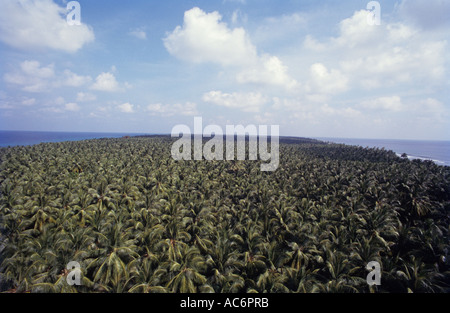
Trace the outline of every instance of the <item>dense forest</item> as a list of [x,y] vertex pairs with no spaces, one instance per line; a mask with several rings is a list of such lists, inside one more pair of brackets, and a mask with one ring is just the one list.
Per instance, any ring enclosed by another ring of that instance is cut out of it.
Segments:
[[[32,146],[0,148],[0,231],[0,292],[214,292],[219,293],[286,292],[450,292],[450,167],[439,166],[429,161],[412,161],[398,157],[391,151],[348,146],[294,138],[280,140],[280,166],[275,172],[261,172],[260,161],[174,161],[170,152],[173,139],[162,136],[152,137],[89,140],[76,142],[44,143]],[[381,264],[381,285],[368,286],[366,265],[373,260]],[[72,261],[79,262],[81,271],[81,285],[69,285],[66,279],[70,273],[66,265]]]

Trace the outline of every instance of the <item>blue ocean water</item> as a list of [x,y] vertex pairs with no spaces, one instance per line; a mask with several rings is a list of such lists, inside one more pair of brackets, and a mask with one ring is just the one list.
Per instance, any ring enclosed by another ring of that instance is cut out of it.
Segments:
[[30,131],[0,131],[0,147],[17,146],[22,146],[38,144],[44,142],[78,141],[82,140],[104,138],[120,138],[124,136],[129,136],[144,135],[142,134],[118,133],[82,132],[52,132]]
[[409,159],[433,160],[436,164],[450,166],[450,141],[435,141],[413,140],[403,140],[381,139],[360,139],[338,138],[314,138],[324,141],[373,148],[383,148],[394,151],[399,156],[405,153],[407,154]]

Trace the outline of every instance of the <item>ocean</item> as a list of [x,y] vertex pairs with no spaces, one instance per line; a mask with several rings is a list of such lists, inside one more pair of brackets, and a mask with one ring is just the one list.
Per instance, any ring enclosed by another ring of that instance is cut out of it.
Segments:
[[75,141],[104,138],[120,138],[126,136],[133,136],[142,135],[144,134],[126,133],[112,133],[90,132],[53,132],[31,131],[0,131],[0,147],[33,145],[45,142],[52,142]]
[[403,153],[407,154],[409,159],[433,160],[436,164],[441,165],[450,166],[450,141],[435,141],[413,140],[374,139],[361,139],[339,138],[325,138],[313,138],[319,140],[336,143],[373,148],[383,148],[394,151],[400,157]]
[[[433,141],[411,140],[372,139],[327,138],[321,137],[316,139],[324,141],[372,148],[376,147],[394,151],[398,155],[406,153],[409,159],[414,159],[431,160],[440,165],[450,166],[450,141]],[[43,142],[52,142],[75,141],[102,138],[120,138],[126,136],[137,136],[146,134],[128,133],[112,133],[90,132],[52,132],[18,131],[0,131],[0,147],[33,145]]]

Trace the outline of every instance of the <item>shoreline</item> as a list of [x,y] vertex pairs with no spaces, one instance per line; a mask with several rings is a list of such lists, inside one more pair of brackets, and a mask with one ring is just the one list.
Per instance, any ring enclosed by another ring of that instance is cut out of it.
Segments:
[[[431,161],[437,164],[437,165],[446,166],[450,166],[450,165],[447,165],[446,162],[439,160],[433,159],[431,158],[418,156],[410,155],[407,154],[407,159],[412,160],[410,161],[414,160]],[[395,152],[395,153],[398,157],[402,158],[402,154]]]
[[363,147],[364,148],[377,148],[392,151],[399,157],[406,153],[408,160],[414,160],[431,161],[440,166],[450,166],[450,141],[403,140],[387,139],[362,139],[340,138],[316,137],[318,139],[332,143]]

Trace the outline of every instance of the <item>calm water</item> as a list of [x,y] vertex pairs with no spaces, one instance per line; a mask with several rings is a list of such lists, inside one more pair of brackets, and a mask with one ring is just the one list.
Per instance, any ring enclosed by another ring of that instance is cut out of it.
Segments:
[[143,135],[141,134],[119,133],[106,133],[84,132],[45,132],[23,131],[0,131],[0,147],[17,146],[22,146],[38,144],[44,142],[52,142],[75,141],[85,140],[89,139],[108,138],[119,138],[126,136]]
[[353,145],[374,148],[372,147],[383,148],[394,151],[399,156],[404,153],[406,153],[410,159],[416,159],[431,160],[440,165],[450,166],[450,141],[432,141],[410,140],[393,140],[371,139],[357,139],[335,138],[315,138],[317,139],[337,143],[341,143],[349,145]]

